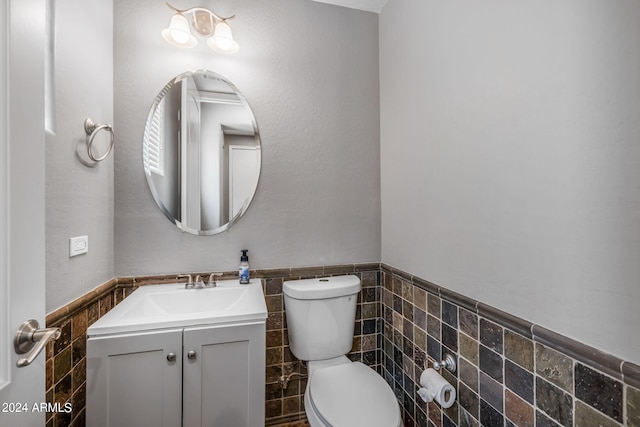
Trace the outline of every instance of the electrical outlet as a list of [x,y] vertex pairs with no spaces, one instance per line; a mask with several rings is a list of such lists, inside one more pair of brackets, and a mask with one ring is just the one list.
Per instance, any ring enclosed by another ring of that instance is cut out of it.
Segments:
[[88,252],[88,236],[80,236],[74,237],[69,239],[69,257],[72,257],[83,254]]

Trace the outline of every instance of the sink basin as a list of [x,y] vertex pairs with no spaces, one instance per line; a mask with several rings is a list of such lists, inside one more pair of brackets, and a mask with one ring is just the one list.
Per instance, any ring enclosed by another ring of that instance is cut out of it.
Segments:
[[88,336],[93,337],[118,333],[198,325],[225,324],[252,321],[264,321],[268,315],[260,280],[253,280],[248,284],[239,284],[237,280],[219,281],[217,287],[200,289],[185,289],[184,284],[151,285],[138,288],[127,298],[88,328]]
[[143,312],[150,315],[159,314],[170,314],[189,313],[214,312],[224,310],[228,310],[242,299],[248,291],[247,287],[231,286],[227,287],[200,289],[193,289],[194,292],[184,292],[184,288],[176,289],[159,290],[154,289],[152,292],[148,292],[142,297],[139,305]]

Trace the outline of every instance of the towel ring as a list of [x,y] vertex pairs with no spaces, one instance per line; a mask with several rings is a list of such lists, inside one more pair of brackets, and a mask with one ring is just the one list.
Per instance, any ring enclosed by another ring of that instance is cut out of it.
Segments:
[[[99,124],[95,122],[90,118],[86,118],[84,122],[84,128],[87,135],[87,153],[90,159],[96,162],[99,162],[105,159],[110,153],[114,145],[114,134],[113,127],[109,124]],[[108,149],[104,155],[100,156],[95,156],[92,150],[92,146],[95,136],[102,130],[107,130],[110,134],[110,141]]]

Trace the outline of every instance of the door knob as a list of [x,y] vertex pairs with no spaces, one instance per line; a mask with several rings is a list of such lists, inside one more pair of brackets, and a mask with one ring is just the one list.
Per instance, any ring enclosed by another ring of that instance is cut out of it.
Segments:
[[18,360],[16,364],[17,367],[24,367],[30,365],[44,348],[48,342],[59,338],[61,334],[60,328],[54,328],[38,329],[39,325],[36,319],[30,319],[22,324],[19,328],[14,338],[14,349],[17,354],[23,354],[28,353],[25,357]]
[[197,359],[196,358],[196,352],[192,350],[187,353],[187,355],[188,359],[193,360]]
[[170,353],[168,353],[166,359],[170,362],[172,362],[176,360],[176,354],[172,352]]

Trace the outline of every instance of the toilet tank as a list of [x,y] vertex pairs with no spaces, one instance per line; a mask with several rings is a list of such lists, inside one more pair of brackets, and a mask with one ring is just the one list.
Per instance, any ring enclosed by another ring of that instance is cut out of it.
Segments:
[[357,295],[361,288],[361,283],[359,277],[353,275],[286,281],[283,285],[284,298],[290,349],[299,360],[312,361],[330,359],[347,354],[352,348],[353,337],[357,300]]

